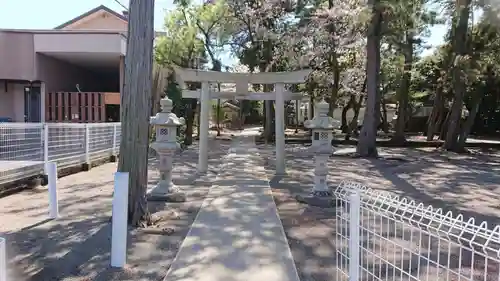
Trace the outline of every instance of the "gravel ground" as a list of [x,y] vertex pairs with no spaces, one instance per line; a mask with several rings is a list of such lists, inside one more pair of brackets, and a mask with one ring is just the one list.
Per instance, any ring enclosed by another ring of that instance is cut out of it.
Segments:
[[[65,281],[76,280],[80,281],[97,280],[101,281],[120,280],[148,281],[155,280],[163,280],[165,274],[192,222],[214,178],[223,157],[227,152],[230,142],[217,140],[210,141],[209,172],[205,177],[196,175],[197,148],[195,144],[175,158],[174,182],[188,194],[188,201],[184,203],[150,203],[149,209],[167,218],[157,228],[138,231],[131,229],[129,233],[128,259],[126,268],[122,270],[109,268],[111,228],[110,219],[113,182],[113,174],[116,170],[116,164],[110,163],[94,168],[88,172],[83,172],[58,179],[58,186],[61,218],[54,221],[47,220],[48,201],[46,187],[28,190],[0,199],[0,236],[7,238],[8,266],[10,280],[21,281],[43,281],[56,280]],[[158,176],[153,164],[150,169],[150,185],[154,186]],[[172,228],[175,232],[168,234],[159,230],[163,228]]]
[[[410,149],[384,148],[380,150],[381,159],[371,160],[338,155],[330,158],[328,183],[333,188],[343,180],[356,181],[369,187],[378,192],[394,194],[452,212],[456,215],[462,213],[466,221],[470,217],[476,218],[476,225],[481,221],[486,221],[490,230],[500,222],[500,157],[493,154],[469,155],[439,154],[430,149]],[[271,185],[280,216],[300,275],[303,281],[345,280],[346,276],[342,275],[338,265],[343,262],[343,268],[346,273],[346,260],[339,255],[339,249],[345,253],[347,248],[347,240],[342,240],[341,235],[347,235],[345,228],[348,224],[342,217],[341,208],[321,209],[298,203],[294,198],[294,194],[308,192],[312,185],[314,168],[311,154],[301,145],[287,145],[287,176],[271,179]],[[408,280],[408,276],[395,269],[400,268],[414,276],[421,275],[430,280],[458,280],[457,275],[453,275],[450,270],[461,271],[462,279],[469,275],[474,261],[477,280],[498,280],[498,261],[490,267],[497,267],[485,275],[497,277],[491,279],[480,272],[484,266],[484,258],[471,258],[471,253],[462,251],[460,259],[457,253],[457,245],[443,250],[450,244],[436,238],[423,239],[420,245],[414,235],[410,236],[408,228],[401,230],[401,224],[396,226],[392,224],[390,232],[384,233],[387,240],[372,235],[371,241],[363,247],[370,247],[373,251],[391,253],[390,257],[380,255],[376,261],[367,261],[369,255],[362,257],[370,273],[362,272],[363,280]],[[431,260],[440,259],[443,264],[449,257],[452,262],[437,269],[433,266],[426,267],[426,261],[417,255],[402,251],[402,246],[433,250],[427,252]],[[267,168],[271,176],[274,172],[274,162],[273,147],[261,146],[262,152],[268,154]],[[389,267],[386,261],[395,261],[396,267]],[[387,246],[395,243],[400,246]],[[415,269],[418,262],[420,270]],[[343,147],[348,151],[353,148]],[[494,248],[500,245],[489,245]]]

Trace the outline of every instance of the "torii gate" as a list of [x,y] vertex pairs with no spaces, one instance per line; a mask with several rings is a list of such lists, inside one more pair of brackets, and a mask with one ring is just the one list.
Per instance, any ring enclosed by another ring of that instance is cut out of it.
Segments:
[[[275,110],[276,152],[276,175],[285,174],[285,134],[284,130],[285,106],[285,100],[302,100],[303,93],[293,93],[285,90],[285,84],[295,84],[304,83],[312,70],[304,70],[289,72],[244,73],[236,73],[207,71],[194,69],[176,68],[177,80],[181,86],[186,82],[200,82],[202,85],[201,90],[183,90],[182,95],[183,98],[195,98],[200,99],[200,128],[199,149],[198,172],[207,172],[208,168],[208,150],[209,120],[211,109],[211,99],[276,100]],[[230,83],[236,85],[236,92],[222,92],[210,90],[210,83]],[[247,90],[251,84],[274,84],[274,92],[251,92]]]

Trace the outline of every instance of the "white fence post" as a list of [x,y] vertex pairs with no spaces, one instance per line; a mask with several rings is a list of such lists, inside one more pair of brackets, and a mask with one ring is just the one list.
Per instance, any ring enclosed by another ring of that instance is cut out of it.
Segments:
[[112,267],[124,268],[126,262],[127,240],[128,203],[128,196],[129,174],[122,172],[115,173],[114,186],[112,205],[112,229],[111,262]]
[[58,201],[57,188],[57,165],[55,162],[51,162],[47,164],[48,181],[49,203],[49,216],[51,219],[55,219],[59,217]]
[[112,149],[112,155],[115,156],[116,156],[116,144],[117,130],[117,126],[115,123],[113,126],[113,132]]
[[49,125],[45,123],[44,122],[43,129],[43,139],[44,141],[43,151],[45,174],[48,175],[49,154]]
[[360,265],[360,221],[361,201],[360,197],[361,197],[359,190],[355,190],[349,195],[350,200],[349,219],[349,235],[350,233],[349,242],[349,281],[359,281]]
[[84,126],[85,130],[85,160],[86,164],[90,165],[90,129],[88,125],[89,124],[85,124]]
[[7,281],[7,264],[6,245],[6,239],[0,237],[0,281]]

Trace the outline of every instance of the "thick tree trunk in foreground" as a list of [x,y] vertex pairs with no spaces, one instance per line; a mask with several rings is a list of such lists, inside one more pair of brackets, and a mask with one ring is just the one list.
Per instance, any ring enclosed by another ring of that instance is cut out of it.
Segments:
[[367,100],[362,129],[358,140],[357,151],[358,154],[363,157],[377,157],[378,155],[376,144],[376,140],[377,126],[379,122],[379,84],[380,62],[380,41],[381,15],[379,10],[379,0],[369,0],[368,3],[372,10],[372,17],[368,28],[367,41],[367,61],[366,65],[367,81]]
[[402,77],[401,84],[399,91],[399,100],[398,117],[396,123],[395,133],[392,139],[393,142],[401,144],[406,142],[405,131],[407,122],[409,119],[410,115],[408,111],[409,101],[409,94],[411,79],[411,73],[413,61],[413,35],[408,31],[407,38],[407,42],[405,42],[404,50],[404,57],[405,61],[404,68],[404,73]]
[[145,226],[151,223],[151,216],[148,210],[146,195],[147,187],[149,132],[149,117],[151,106],[151,95],[153,56],[153,40],[154,0],[130,0],[129,15],[127,49],[125,61],[125,75],[123,91],[121,98],[121,133],[120,154],[118,166],[118,172],[129,172],[129,192],[128,213],[129,223],[134,226]]
[[449,116],[448,131],[447,131],[443,148],[447,150],[454,150],[458,148],[458,136],[460,132],[460,123],[462,115],[463,101],[466,88],[464,74],[464,70],[467,66],[465,62],[468,49],[466,42],[467,42],[468,23],[471,6],[471,0],[460,0],[456,2],[457,7],[456,7],[458,19],[456,26],[454,29],[453,40],[452,44],[455,57],[452,71],[454,99]]

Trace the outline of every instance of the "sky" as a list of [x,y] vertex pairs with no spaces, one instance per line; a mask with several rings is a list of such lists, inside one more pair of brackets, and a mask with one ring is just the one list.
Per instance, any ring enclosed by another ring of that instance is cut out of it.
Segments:
[[[118,12],[125,10],[114,0],[0,0],[0,29],[51,29],[84,13],[100,5],[104,5]],[[155,0],[155,31],[164,30],[163,21],[166,11],[173,8],[172,0]],[[431,28],[431,35],[427,42],[432,46],[436,46],[442,43],[446,30],[446,26],[436,26]],[[224,56],[224,64],[226,65],[235,63],[228,56]],[[121,3],[128,7],[128,0],[120,0]],[[433,51],[428,50],[424,52],[425,55]]]

